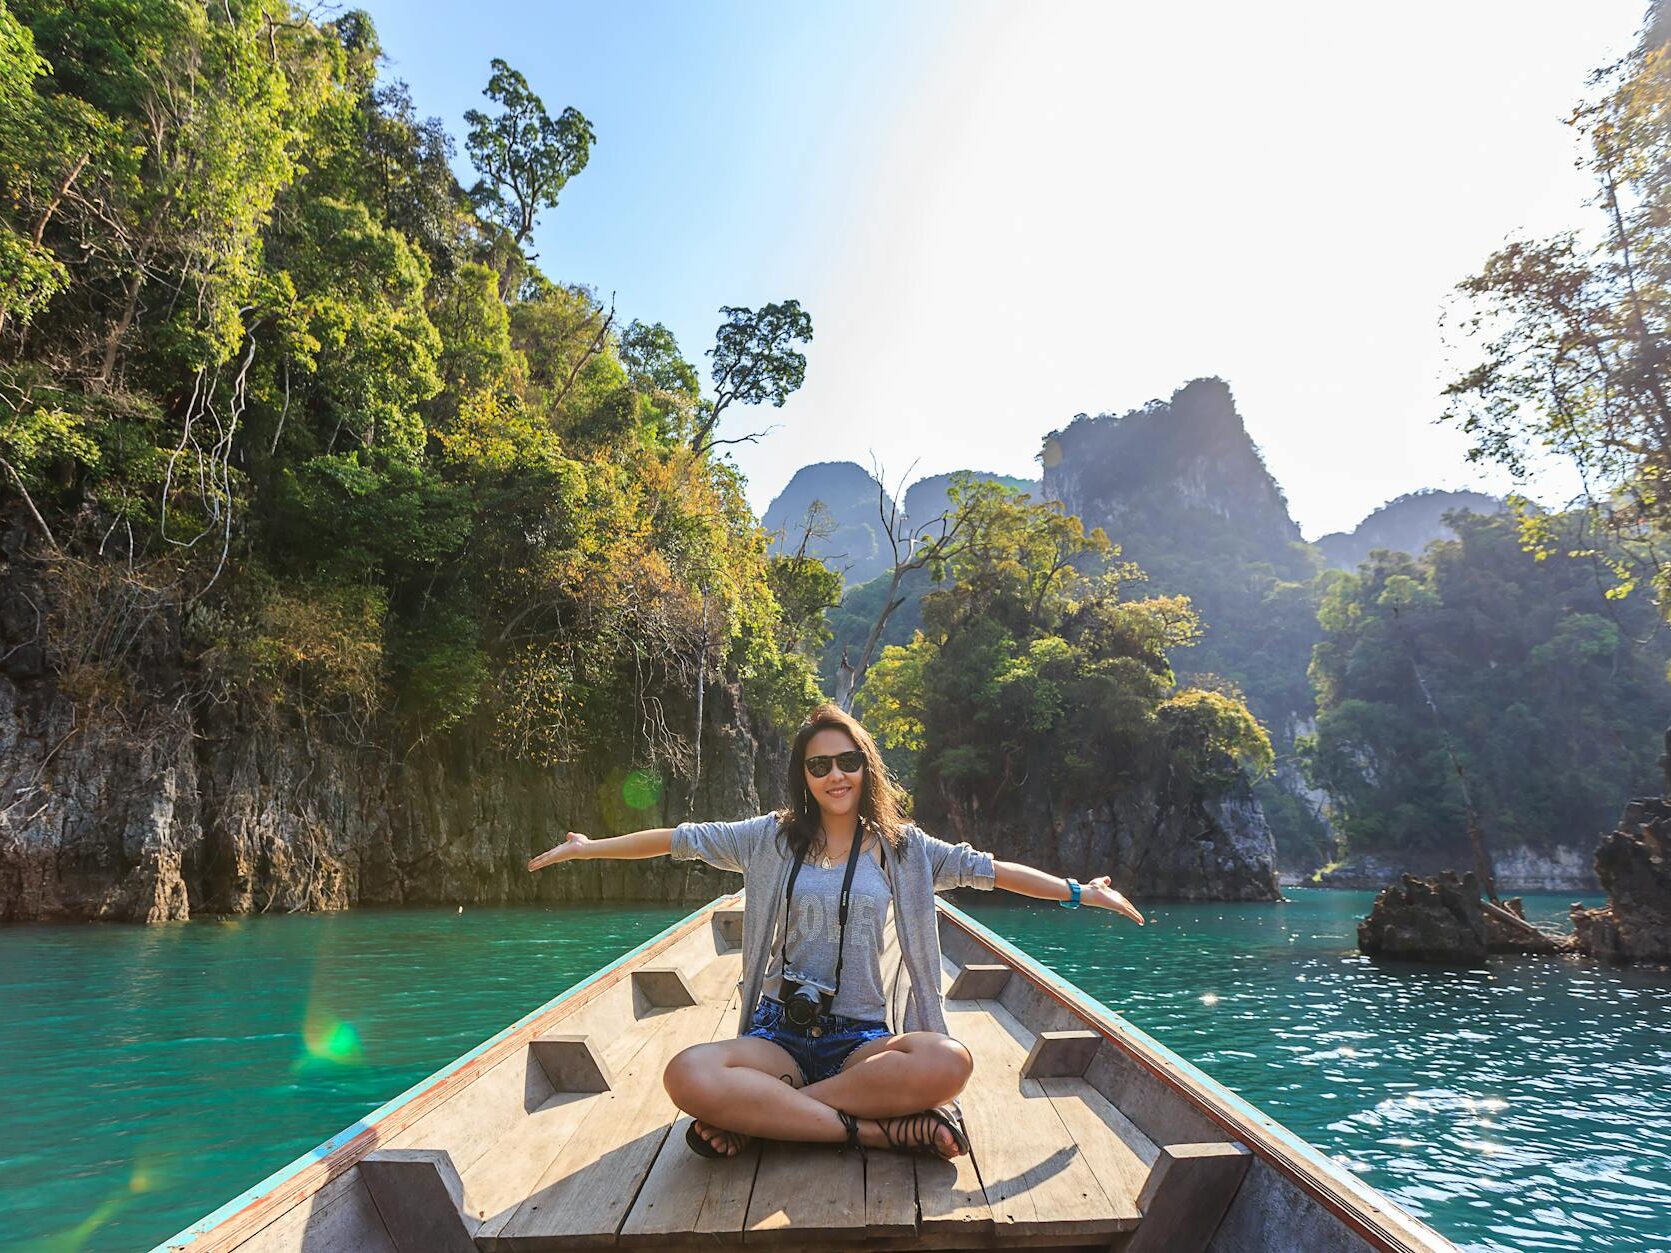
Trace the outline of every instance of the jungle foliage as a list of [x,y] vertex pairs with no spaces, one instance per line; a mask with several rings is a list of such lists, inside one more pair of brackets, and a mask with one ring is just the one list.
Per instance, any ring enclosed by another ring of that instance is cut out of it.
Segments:
[[[1460,767],[1490,845],[1591,844],[1615,818],[1623,799],[1657,789],[1656,758],[1665,721],[1665,666],[1671,653],[1652,607],[1641,598],[1609,600],[1589,560],[1560,554],[1543,560],[1523,549],[1514,516],[1451,512],[1446,518],[1461,538],[1432,543],[1421,557],[1379,550],[1354,573],[1327,571],[1319,616],[1325,635],[1309,667],[1319,709],[1315,733],[1299,740],[1300,757],[1313,783],[1331,793],[1335,825],[1352,851],[1459,847],[1467,831]],[[1548,534],[1570,547],[1584,526],[1581,513],[1548,519]]]
[[1024,801],[1052,812],[1097,804],[1135,786],[1211,795],[1229,788],[1244,771],[1259,776],[1272,765],[1270,740],[1235,691],[1176,685],[1170,654],[1199,638],[1200,624],[1186,596],[1122,599],[1126,586],[1144,577],[1098,529],[1089,531],[1056,502],[1038,503],[1000,484],[963,479],[950,489],[963,540],[948,562],[944,580],[921,597],[922,626],[909,645],[887,647],[858,694],[858,706],[882,743],[900,755],[921,803],[963,824],[1015,814]]
[[[557,281],[526,250],[532,230],[601,139],[577,108],[552,116],[521,74],[497,60],[466,142],[481,179],[466,192],[452,174],[453,140],[435,120],[419,120],[405,85],[380,79],[378,35],[364,12],[321,22],[274,0],[0,0],[0,470],[55,584],[60,677],[84,692],[131,693],[130,643],[163,617],[183,622],[192,657],[173,700],[252,694],[365,735],[374,721],[420,737],[471,722],[515,755],[549,762],[599,753],[689,772],[698,692],[714,678],[740,682],[752,709],[792,719],[817,697],[812,668],[827,589],[816,573],[771,562],[733,466],[711,453],[717,410],[665,326],[619,322],[590,289]],[[712,358],[722,402],[779,404],[802,380],[811,319],[791,300],[756,311],[726,306]]]

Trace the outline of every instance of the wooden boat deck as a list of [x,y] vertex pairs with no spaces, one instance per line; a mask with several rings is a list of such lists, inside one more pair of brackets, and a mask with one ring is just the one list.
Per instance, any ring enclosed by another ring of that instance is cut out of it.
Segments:
[[[1022,1079],[1035,1036],[997,1002],[974,999],[947,1001],[949,1025],[977,1058],[976,1073],[962,1097],[973,1153],[948,1162],[882,1150],[861,1155],[823,1146],[768,1142],[730,1159],[711,1160],[692,1153],[684,1139],[688,1119],[668,1101],[659,1078],[669,1058],[689,1044],[734,1037],[740,958],[722,954],[692,982],[698,1004],[653,1013],[616,1051],[625,1056],[610,1092],[554,1096],[539,1112],[543,1123],[525,1151],[556,1150],[526,1197],[510,1196],[497,1211],[481,1206],[475,1243],[484,1250],[524,1251],[606,1243],[644,1246],[688,1243],[693,1235],[713,1243],[870,1243],[874,1246],[932,1247],[988,1243],[997,1232],[1020,1243],[1108,1240],[1139,1225],[1137,1197],[1159,1150],[1082,1078]],[[943,984],[949,989],[957,972],[948,959]]]
[[1131,1253],[1311,1249],[1449,1249],[1449,1244],[1261,1115],[1213,1110],[1193,1096],[1192,1084],[1237,1100],[1156,1045],[1160,1060],[1140,1058],[1021,954],[942,902],[943,981],[949,1027],[976,1059],[973,1077],[960,1098],[973,1152],[948,1161],[881,1150],[837,1152],[835,1146],[758,1142],[736,1158],[704,1159],[685,1144],[687,1117],[675,1108],[660,1081],[667,1062],[684,1047],[736,1034],[741,914],[734,897],[720,899],[169,1242],[165,1249],[385,1250],[391,1253],[548,1250],[605,1246],[687,1248],[743,1244],[802,1249],[1111,1248]]

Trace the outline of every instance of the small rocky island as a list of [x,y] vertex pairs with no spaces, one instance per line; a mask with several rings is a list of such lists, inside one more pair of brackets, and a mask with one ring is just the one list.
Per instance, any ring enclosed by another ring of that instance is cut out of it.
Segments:
[[1574,935],[1557,935],[1527,923],[1518,897],[1498,904],[1482,899],[1478,876],[1447,871],[1421,878],[1407,874],[1380,892],[1367,918],[1358,926],[1358,948],[1370,956],[1444,964],[1479,965],[1492,953],[1575,953],[1616,962],[1671,962],[1671,800],[1661,797],[1632,800],[1626,807],[1616,830],[1602,840],[1595,857],[1596,876],[1610,899],[1604,908],[1571,907]]
[[1471,872],[1459,876],[1452,870],[1421,879],[1408,874],[1379,894],[1369,915],[1358,927],[1359,950],[1373,956],[1441,964],[1482,965],[1489,953],[1552,953],[1570,951],[1571,939],[1544,932],[1527,922],[1519,898],[1512,898],[1499,906],[1482,900],[1478,878]]
[[1608,895],[1609,905],[1599,909],[1586,909],[1576,905],[1571,909],[1578,945],[1587,954],[1620,962],[1671,962],[1671,802],[1662,797],[1633,800],[1626,808],[1617,830],[1603,839],[1595,858],[1597,875]]

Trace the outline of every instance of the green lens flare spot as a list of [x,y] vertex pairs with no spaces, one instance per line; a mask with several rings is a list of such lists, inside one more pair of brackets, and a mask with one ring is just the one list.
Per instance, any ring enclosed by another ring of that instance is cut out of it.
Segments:
[[353,1064],[363,1060],[364,1052],[357,1030],[351,1023],[331,1016],[309,1021],[304,1028],[304,1042],[309,1059],[338,1064]]
[[660,801],[663,790],[663,784],[659,775],[650,770],[632,770],[626,777],[622,786],[622,795],[624,802],[630,809],[641,810],[651,808]]

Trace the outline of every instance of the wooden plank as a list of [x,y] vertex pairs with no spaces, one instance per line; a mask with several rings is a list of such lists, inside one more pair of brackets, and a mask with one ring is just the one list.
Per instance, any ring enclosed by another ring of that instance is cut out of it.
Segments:
[[619,1076],[618,1088],[586,1098],[596,1103],[592,1113],[559,1152],[528,1197],[499,1232],[495,1248],[558,1248],[611,1244],[678,1114],[667,1095],[661,1078],[667,1062],[684,1047],[711,1039],[726,1010],[722,1002],[711,1001],[673,1012],[665,1029],[648,1044]]
[[[710,1160],[693,1152],[685,1141],[686,1129],[693,1119],[681,1113],[666,1138],[633,1205],[619,1231],[618,1242],[624,1245],[683,1244],[694,1234],[708,1236],[718,1243],[740,1243],[759,1155],[759,1140],[737,1156]],[[734,988],[710,1040],[733,1038],[741,993]]]
[[999,996],[1012,973],[1012,968],[1006,964],[984,963],[971,963],[961,967],[945,994],[948,999],[961,1000],[994,999]]
[[920,1232],[925,1244],[932,1243],[934,1247],[957,1246],[984,1243],[993,1232],[994,1220],[981,1180],[983,1146],[977,1143],[972,1146],[973,1155],[966,1154],[947,1160],[923,1156],[915,1159]]
[[[1209,1141],[1217,1134],[1247,1143],[1255,1155],[1341,1223],[1342,1248],[1359,1237],[1375,1248],[1403,1253],[1454,1253],[1454,1245],[1309,1143],[1035,959],[943,898],[936,899],[944,953],[970,958],[977,950],[982,956],[1009,962],[1023,978],[1011,981],[1004,995],[1013,1005],[1025,998],[1055,1010],[1040,1010],[1040,1022],[1055,1029],[1077,1019],[1102,1032],[1113,1048],[1099,1050],[1086,1076],[1158,1144]],[[1189,1135],[1161,1135],[1161,1121],[1181,1121],[1185,1118],[1197,1125]],[[1126,1072],[1143,1074],[1143,1084],[1128,1084]],[[1158,1096],[1165,1089],[1170,1108]]]
[[471,1169],[463,1173],[469,1210],[481,1223],[476,1236],[479,1247],[489,1247],[537,1185],[556,1156],[601,1105],[603,1094],[561,1093],[533,1113],[515,1135],[505,1137]]
[[1132,1217],[1110,1200],[1039,1080],[1022,1078],[1020,1073],[1032,1043],[1031,1034],[994,1001],[948,1003],[948,1021],[954,1035],[969,1047],[976,1060],[974,1074],[961,1099],[972,1143],[977,1147],[979,1167],[996,1239],[1034,1235],[1068,1238],[1109,1236],[1134,1226]]
[[1137,1200],[1159,1154],[1159,1148],[1099,1092],[1082,1078],[1054,1077],[1038,1080],[1115,1208],[1115,1214],[1135,1223],[1142,1213]]
[[[939,1247],[984,1243],[991,1237],[994,1221],[981,1180],[983,1145],[972,1141],[971,1152],[949,1160],[926,1156],[915,1157],[919,1215],[919,1230],[924,1243]],[[942,993],[949,988],[961,967],[943,956],[941,972]],[[982,1068],[978,1055],[975,1060],[976,1072]],[[954,1027],[950,1033],[955,1038],[958,1034]]]
[[918,1228],[918,1215],[915,1165],[911,1156],[880,1149],[867,1149],[864,1161],[864,1236],[870,1240],[915,1236]]
[[590,1036],[570,1033],[543,1036],[530,1043],[530,1050],[555,1092],[578,1092],[593,1093],[610,1090],[614,1084],[608,1065],[592,1044]]
[[1089,1030],[1038,1031],[1021,1073],[1025,1078],[1082,1077],[1102,1041],[1100,1034]]
[[359,1162],[359,1173],[399,1253],[475,1253],[474,1226],[462,1212],[463,1184],[450,1158],[443,1150],[376,1150]]
[[[514,1134],[501,1139],[475,1169],[464,1171],[467,1200],[473,1213],[484,1222],[476,1237],[479,1247],[493,1248],[524,1202],[533,1194],[562,1151],[589,1120],[613,1108],[602,1101],[603,1094],[558,1093],[525,1119]],[[618,1085],[625,1085],[627,1069],[645,1048],[684,1011],[661,1010],[641,1020],[626,1019],[636,1045],[632,1053],[617,1052],[625,1061],[611,1070]],[[731,984],[738,958],[722,956],[709,962],[698,974],[694,987],[709,1000],[716,1000]],[[660,1089],[660,1069],[653,1078]]]
[[1224,1142],[1164,1146],[1138,1200],[1144,1218],[1124,1253],[1202,1253],[1210,1243],[1246,1173],[1252,1154],[1244,1145]]
[[693,1120],[682,1114],[673,1125],[616,1239],[623,1246],[683,1246],[698,1236],[706,1245],[740,1244],[760,1154],[760,1141],[735,1156],[715,1159],[703,1158],[691,1151],[685,1140],[686,1129]]
[[305,1249],[309,1253],[398,1253],[356,1168],[332,1181],[310,1198],[308,1205],[297,1205],[238,1246],[240,1253],[292,1253]]
[[763,1144],[744,1234],[746,1244],[800,1244],[805,1241],[839,1239],[863,1240],[866,1223],[864,1165],[857,1151],[837,1152],[836,1145],[773,1141]]

